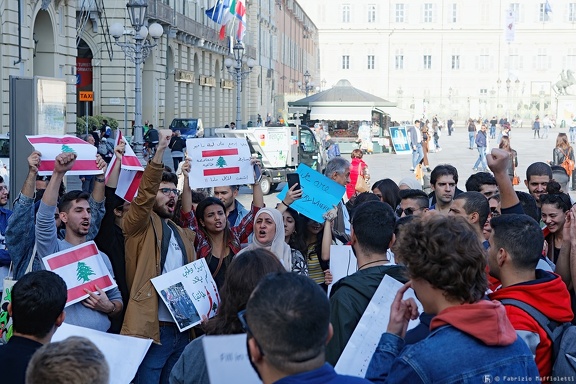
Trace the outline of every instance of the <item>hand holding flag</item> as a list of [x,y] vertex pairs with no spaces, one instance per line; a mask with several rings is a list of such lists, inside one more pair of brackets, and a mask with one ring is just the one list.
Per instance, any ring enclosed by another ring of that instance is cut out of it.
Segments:
[[117,169],[117,164],[121,164],[117,181],[113,183],[116,187],[116,195],[131,203],[137,192],[138,188],[144,169],[130,146],[125,141],[122,136],[121,132],[118,132],[115,142],[114,154],[108,167],[105,178],[107,184],[114,169]]
[[88,308],[102,312],[107,314],[112,312],[116,309],[114,304],[109,300],[105,292],[96,285],[95,287],[98,293],[94,293],[88,289],[84,289],[85,293],[89,295],[89,297],[83,300],[81,303]]
[[58,173],[65,174],[73,168],[75,162],[77,157],[76,153],[72,152],[63,152],[57,156],[54,163],[54,174]]

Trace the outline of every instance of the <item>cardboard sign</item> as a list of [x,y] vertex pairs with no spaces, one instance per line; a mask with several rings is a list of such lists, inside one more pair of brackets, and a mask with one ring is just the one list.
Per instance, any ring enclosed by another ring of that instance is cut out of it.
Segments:
[[203,139],[195,138],[186,140],[186,147],[188,156],[191,160],[191,168],[189,178],[190,188],[197,188],[249,184],[254,184],[254,179],[253,168],[250,162],[251,156],[248,144],[245,139],[231,138],[207,138]]
[[27,135],[26,137],[35,150],[39,151],[42,155],[42,160],[38,169],[38,175],[44,176],[53,174],[55,162],[55,158],[63,152],[71,152],[76,153],[77,157],[72,169],[66,175],[99,175],[103,172],[97,167],[96,160],[97,148],[93,145],[79,138],[69,135],[59,136],[51,135],[33,136]]
[[[300,213],[320,223],[324,222],[323,214],[330,210],[340,202],[345,192],[345,187],[303,164],[300,164],[296,170],[299,175],[302,191],[303,189],[302,197],[291,204],[291,207]],[[277,197],[278,199],[283,200],[288,190],[287,183]]]
[[66,306],[71,305],[83,300],[89,296],[85,291],[86,288],[92,292],[97,292],[96,285],[103,291],[107,291],[117,286],[101,256],[96,245],[93,241],[89,241],[77,246],[46,256],[42,260],[46,269],[58,274],[65,281],[68,291]]
[[246,334],[236,334],[234,335],[208,336],[204,336],[202,340],[207,368],[209,377],[211,383],[229,383],[260,384],[261,382],[249,362],[249,357],[247,351]]
[[217,312],[220,301],[219,293],[214,280],[211,274],[205,259],[200,259],[152,279],[152,283],[173,317],[180,331],[186,330],[200,323],[203,315],[209,318],[213,317]]
[[330,271],[333,277],[333,282],[328,287],[327,294],[329,298],[332,286],[341,279],[354,273],[358,270],[357,260],[350,245],[330,245]]
[[52,338],[52,342],[62,341],[71,336],[85,337],[94,343],[104,355],[109,366],[110,370],[110,384],[123,384],[130,383],[134,377],[152,342],[152,339],[146,339],[102,332],[86,328],[63,323],[57,330]]

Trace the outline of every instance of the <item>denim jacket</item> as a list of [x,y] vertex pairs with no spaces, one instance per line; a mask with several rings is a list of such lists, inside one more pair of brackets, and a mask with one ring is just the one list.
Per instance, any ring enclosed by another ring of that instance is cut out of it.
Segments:
[[[13,275],[16,280],[23,276],[30,261],[35,241],[35,206],[34,199],[26,196],[20,193],[18,197],[14,202],[13,213],[9,219],[5,237],[6,245],[13,263]],[[89,201],[91,212],[91,223],[89,232],[87,236],[87,240],[91,240],[95,238],[99,230],[101,222],[105,212],[104,206],[104,202],[95,202],[90,196]],[[40,257],[36,254],[32,268],[33,271],[45,269]]]
[[383,333],[366,373],[366,378],[374,383],[489,383],[503,380],[507,377],[535,381],[539,374],[532,354],[524,342],[519,338],[508,346],[490,346],[450,325],[435,328],[427,338],[415,344],[404,346],[404,339],[390,333]]

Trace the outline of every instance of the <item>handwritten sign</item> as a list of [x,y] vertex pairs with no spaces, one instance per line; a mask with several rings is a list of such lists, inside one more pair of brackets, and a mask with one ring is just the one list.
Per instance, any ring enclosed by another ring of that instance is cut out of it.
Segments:
[[204,336],[202,340],[207,368],[209,377],[211,383],[228,383],[261,384],[256,373],[250,364],[246,344],[246,334],[234,334],[236,335],[213,336]]
[[200,139],[197,138],[193,139],[188,139],[186,143],[188,156],[191,160],[191,169],[189,179],[190,187],[194,188],[249,184],[254,183],[254,178],[253,169],[250,163],[251,156],[248,144],[245,139],[235,138],[208,138]]
[[[290,206],[300,213],[320,223],[324,223],[323,214],[330,210],[340,202],[345,191],[345,187],[303,164],[300,164],[296,170],[299,175],[301,186],[303,191],[302,198],[297,200]],[[277,197],[278,199],[283,200],[288,190],[287,183]]]
[[[369,364],[378,344],[382,334],[386,332],[390,314],[390,308],[397,291],[404,285],[386,274],[385,275],[354,331],[334,369],[340,374],[350,375],[364,378]],[[411,297],[415,299],[418,305],[419,311],[422,312],[423,308],[416,298],[413,290],[409,289],[404,295],[405,299]],[[419,320],[414,320],[409,323],[408,329],[412,329],[419,324]]]
[[333,282],[328,287],[328,296],[329,298],[332,286],[341,279],[354,273],[358,270],[357,260],[350,245],[330,245],[330,268],[333,278]]
[[55,342],[64,340],[71,336],[85,337],[94,343],[104,355],[110,369],[110,384],[123,384],[130,383],[136,373],[152,342],[152,339],[146,339],[102,332],[91,329],[63,323],[57,330],[50,341]]
[[210,319],[215,315],[220,304],[220,299],[218,290],[210,272],[205,259],[200,259],[152,279],[152,283],[173,317],[180,331],[186,330],[200,323],[203,315]]

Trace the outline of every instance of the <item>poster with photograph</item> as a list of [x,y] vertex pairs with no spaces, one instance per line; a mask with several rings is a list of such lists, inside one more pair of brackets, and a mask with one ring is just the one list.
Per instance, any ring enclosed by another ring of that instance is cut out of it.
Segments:
[[209,269],[205,259],[201,259],[152,279],[153,285],[170,312],[180,331],[186,330],[200,323],[203,315],[210,319],[216,314],[220,301],[218,289]]

